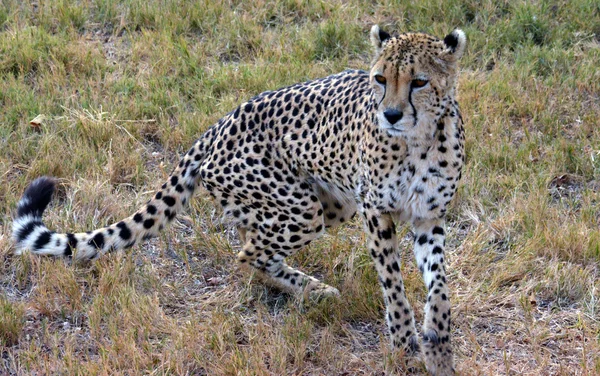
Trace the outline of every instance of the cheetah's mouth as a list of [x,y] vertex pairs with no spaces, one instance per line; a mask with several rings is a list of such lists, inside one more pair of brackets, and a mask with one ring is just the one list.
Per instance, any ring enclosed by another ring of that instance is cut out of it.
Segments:
[[387,128],[386,130],[388,134],[388,135],[393,136],[401,136],[405,134],[405,133],[403,130],[394,128]]
[[390,136],[402,136],[407,134],[405,133],[414,128],[415,122],[410,119],[403,119],[395,124],[391,124],[383,115],[382,113],[378,113],[377,116],[378,126],[382,129],[387,131]]

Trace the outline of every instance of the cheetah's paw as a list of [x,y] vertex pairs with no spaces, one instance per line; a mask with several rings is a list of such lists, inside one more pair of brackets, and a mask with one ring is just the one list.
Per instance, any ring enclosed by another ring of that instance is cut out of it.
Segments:
[[440,338],[437,331],[432,329],[424,329],[423,334],[423,344],[422,353],[427,369],[432,376],[448,376],[455,375],[452,350],[451,345],[447,337]]
[[323,299],[329,298],[333,297],[336,298],[340,296],[339,290],[333,287],[321,282],[310,282],[305,288],[303,294],[304,300],[319,301]]

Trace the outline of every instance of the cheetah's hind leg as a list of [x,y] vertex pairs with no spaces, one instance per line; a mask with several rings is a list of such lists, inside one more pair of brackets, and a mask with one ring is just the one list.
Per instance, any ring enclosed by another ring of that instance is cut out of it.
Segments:
[[[306,298],[317,299],[332,296],[339,296],[338,290],[301,271],[291,267],[284,262],[285,257],[292,255],[316,238],[319,234],[314,232],[304,233],[302,240],[298,241],[300,247],[289,246],[290,239],[295,240],[294,235],[279,235],[275,237],[280,241],[285,238],[284,242],[274,244],[278,251],[260,246],[265,243],[267,233],[248,229],[245,235],[247,241],[237,256],[238,260],[242,265],[247,264],[254,268],[259,279],[266,284],[288,293]],[[292,227],[297,225],[291,223]]]
[[266,222],[263,210],[252,208],[247,218],[252,218],[248,225],[244,234],[240,233],[245,242],[237,257],[240,263],[250,265],[256,269],[260,278],[267,283],[283,291],[297,295],[317,299],[330,296],[339,296],[339,291],[317,279],[287,265],[283,260],[305,247],[324,232],[323,213],[321,203],[310,189],[296,189],[295,205],[279,207],[271,201],[264,206],[269,212],[269,216],[278,220]]

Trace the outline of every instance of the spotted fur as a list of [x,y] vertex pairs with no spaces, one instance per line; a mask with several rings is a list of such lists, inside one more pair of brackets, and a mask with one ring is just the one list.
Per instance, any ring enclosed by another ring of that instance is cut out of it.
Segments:
[[[337,295],[337,290],[287,265],[283,260],[304,247],[330,227],[344,223],[358,212],[363,219],[369,250],[378,272],[386,304],[386,317],[393,347],[412,353],[422,352],[428,370],[434,375],[453,374],[453,360],[450,339],[450,304],[444,264],[444,219],[447,207],[456,191],[464,160],[464,139],[462,122],[455,96],[458,63],[466,44],[464,33],[456,29],[442,40],[425,34],[410,33],[391,36],[374,25],[370,33],[375,55],[370,72],[352,70],[258,95],[225,116],[200,137],[174,170],[168,180],[148,203],[131,216],[110,226],[85,233],[57,233],[46,228],[41,219],[54,188],[53,179],[38,178],[28,187],[19,203],[12,234],[19,254],[24,248],[38,254],[62,255],[81,260],[93,259],[104,253],[130,247],[158,233],[182,211],[200,183],[220,203],[226,214],[236,220],[243,246],[237,257],[240,263],[251,265],[270,282],[293,293]],[[406,298],[400,268],[401,261],[394,221],[409,221],[415,230],[414,253],[428,291],[421,340],[417,336],[413,312]]]

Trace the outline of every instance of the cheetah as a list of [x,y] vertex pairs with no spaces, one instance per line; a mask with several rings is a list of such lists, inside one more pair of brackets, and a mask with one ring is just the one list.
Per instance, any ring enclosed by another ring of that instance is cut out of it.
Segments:
[[[375,52],[370,71],[349,70],[323,78],[260,94],[239,106],[212,126],[196,141],[152,199],[131,216],[110,226],[83,233],[58,233],[50,230],[42,223],[42,215],[50,201],[55,181],[43,176],[30,184],[18,204],[13,226],[13,237],[18,255],[26,249],[36,254],[64,256],[78,260],[92,260],[105,253],[129,248],[157,234],[185,208],[197,188],[202,185],[236,224],[243,247],[236,258],[279,288],[294,294],[339,295],[338,290],[286,264],[284,259],[305,247],[327,229],[348,221],[358,212],[364,224],[368,248],[379,276],[386,308],[386,319],[393,348],[423,358],[430,375],[454,374],[453,357],[450,337],[451,311],[444,261],[446,209],[456,191],[465,157],[463,123],[456,98],[458,62],[466,47],[466,35],[456,28],[442,40],[424,33],[405,33],[392,36],[375,25],[369,34]],[[411,223],[414,234],[414,256],[428,291],[421,336],[416,330],[413,312],[407,299],[400,270],[401,260],[395,226],[398,221]]]

